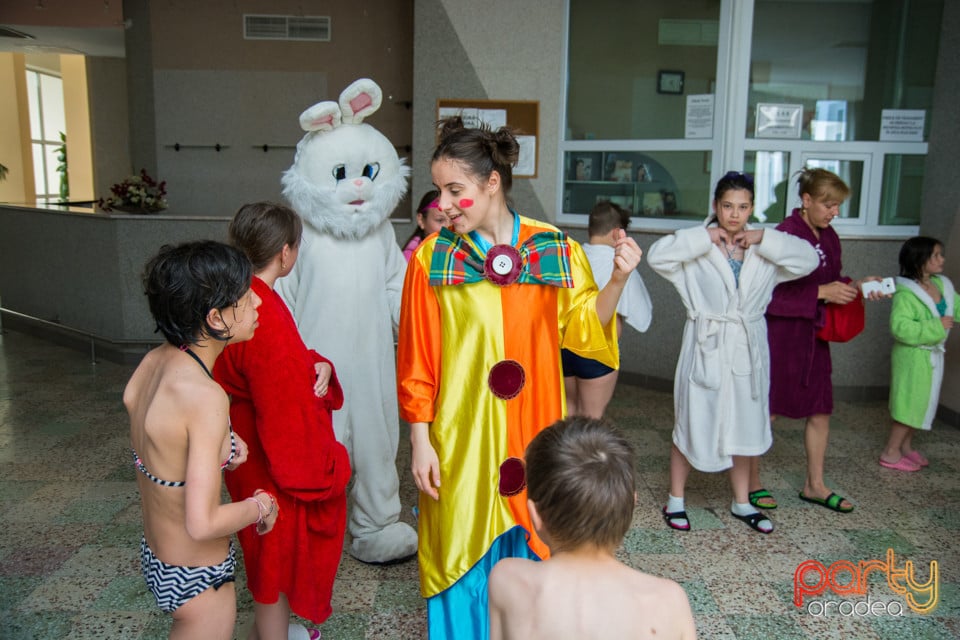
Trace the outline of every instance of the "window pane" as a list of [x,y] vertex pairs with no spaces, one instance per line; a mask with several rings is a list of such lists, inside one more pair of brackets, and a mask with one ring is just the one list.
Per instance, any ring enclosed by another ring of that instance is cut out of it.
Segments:
[[43,129],[45,140],[55,142],[59,141],[59,134],[66,131],[63,92],[61,78],[40,73],[41,98],[44,124]]
[[32,155],[34,168],[35,190],[37,197],[47,193],[46,188],[46,174],[44,165],[45,158],[43,145],[38,143],[32,143]]
[[[833,1],[756,2],[755,6],[746,133],[749,138],[754,136],[757,103],[800,104],[803,108],[801,139],[840,141],[853,140],[879,140],[882,109],[927,109],[924,140],[928,134],[943,4],[942,0],[907,2],[900,0],[837,0]],[[796,38],[797,33],[817,33],[815,38]]]
[[859,218],[860,204],[860,195],[862,188],[864,162],[845,160],[808,158],[804,164],[809,168],[822,168],[837,174],[846,184],[850,190],[850,196],[845,202],[841,204],[839,218],[844,219],[854,219]]
[[790,154],[786,152],[749,151],[745,153],[744,171],[754,176],[755,184],[754,218],[759,222],[776,223],[781,221],[786,217],[788,203],[789,179],[787,173],[789,165]]
[[47,193],[57,196],[59,195],[59,185],[60,175],[56,168],[59,166],[59,154],[57,145],[49,144],[44,146],[46,157],[46,175]]
[[880,225],[919,225],[921,216],[921,198],[924,174],[925,157],[916,155],[885,155],[884,174],[880,208]]
[[31,139],[36,140],[42,139],[42,133],[40,113],[39,88],[39,74],[32,71],[27,71],[27,89],[31,135]]
[[[608,140],[684,138],[685,95],[712,93],[716,74],[720,0],[649,0],[642,2],[626,2],[622,0],[570,0],[569,45],[566,140],[597,139]],[[659,87],[658,71],[678,71],[683,73],[683,85],[671,84],[668,79],[678,80],[678,75],[671,76]]]
[[627,209],[637,216],[666,217],[673,219],[701,219],[705,217],[710,197],[709,172],[704,152],[623,152],[619,151],[579,152],[565,153],[564,213],[587,214],[598,201],[609,200]]

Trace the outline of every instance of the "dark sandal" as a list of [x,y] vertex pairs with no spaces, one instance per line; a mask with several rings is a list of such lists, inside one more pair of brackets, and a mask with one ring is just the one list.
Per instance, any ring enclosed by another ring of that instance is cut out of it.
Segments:
[[839,513],[849,513],[853,511],[855,507],[844,508],[840,505],[844,502],[845,498],[835,493],[831,493],[826,499],[807,497],[801,491],[799,494],[799,498],[804,501],[821,506]]
[[[674,530],[683,531],[689,531],[691,528],[689,519],[685,511],[671,512],[666,512],[666,506],[664,506],[662,510],[662,514],[667,525]],[[685,520],[688,522],[685,526],[673,523],[677,520]]]
[[759,527],[759,523],[764,520],[769,520],[764,514],[757,512],[747,515],[741,516],[731,511],[731,515],[741,521],[747,524],[756,531],[763,534],[768,534],[772,533],[774,529],[764,530]]
[[770,493],[770,492],[762,488],[761,489],[748,493],[748,498],[749,504],[759,509],[772,510],[777,508],[778,504]]

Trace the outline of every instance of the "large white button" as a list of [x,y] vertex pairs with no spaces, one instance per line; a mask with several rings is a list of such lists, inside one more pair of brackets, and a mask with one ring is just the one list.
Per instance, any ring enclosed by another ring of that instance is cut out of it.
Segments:
[[501,254],[501,255],[496,256],[492,262],[492,270],[497,274],[503,276],[507,275],[513,270],[514,262],[510,256]]

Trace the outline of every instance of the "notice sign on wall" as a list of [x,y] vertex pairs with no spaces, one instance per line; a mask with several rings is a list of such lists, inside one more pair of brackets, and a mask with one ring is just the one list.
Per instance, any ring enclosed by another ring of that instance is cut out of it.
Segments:
[[925,110],[905,110],[883,109],[882,114],[880,137],[880,141],[915,142],[922,142],[925,120]]
[[688,95],[686,103],[685,138],[692,138],[696,139],[703,138],[710,139],[713,134],[714,94],[700,94],[698,95]]
[[756,138],[781,138],[800,139],[801,133],[803,106],[799,104],[787,104],[757,103],[755,135]]

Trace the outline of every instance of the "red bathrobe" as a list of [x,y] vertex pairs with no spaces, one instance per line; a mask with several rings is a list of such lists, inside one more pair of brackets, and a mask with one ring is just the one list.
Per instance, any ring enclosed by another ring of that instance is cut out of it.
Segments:
[[330,362],[306,347],[283,300],[256,276],[251,287],[263,301],[259,309],[259,325],[252,340],[230,345],[216,363],[213,375],[231,397],[230,415],[233,429],[249,446],[248,460],[224,477],[234,502],[249,497],[258,487],[276,495],[281,513],[272,532],[260,537],[251,525],[237,534],[243,550],[248,586],[256,602],[274,604],[281,592],[287,595],[293,613],[319,624],[330,615],[333,582],[340,560],[345,529],[347,500],[345,490],[350,477],[350,464],[346,448],[335,439],[330,413],[343,405],[343,392],[334,371],[324,398],[314,396],[315,362]]

